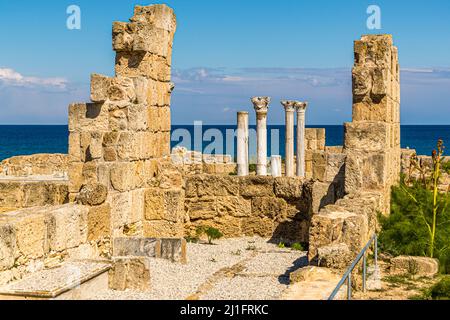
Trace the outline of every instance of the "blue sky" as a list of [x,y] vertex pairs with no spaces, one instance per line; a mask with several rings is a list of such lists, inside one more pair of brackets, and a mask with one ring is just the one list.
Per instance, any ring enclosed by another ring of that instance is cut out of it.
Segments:
[[[174,46],[173,77],[176,87],[173,96],[173,123],[188,124],[198,119],[210,124],[235,123],[236,111],[252,109],[248,98],[257,95],[270,95],[273,99],[269,122],[275,124],[283,123],[282,108],[278,101],[284,98],[309,100],[308,124],[340,124],[351,119],[351,68],[353,61],[353,41],[363,34],[374,33],[366,28],[366,8],[374,3],[381,8],[382,28],[376,33],[392,33],[396,44],[399,48],[402,71],[402,123],[407,124],[449,124],[450,92],[450,0],[406,1],[321,0],[315,1],[293,0],[174,0],[165,2],[176,10],[178,25]],[[0,124],[65,124],[67,120],[67,106],[70,102],[87,101],[89,96],[89,76],[93,71],[113,76],[114,54],[111,48],[111,25],[114,20],[126,21],[132,14],[134,4],[151,4],[146,2],[126,0],[115,1],[107,0],[10,1],[2,0],[0,4],[0,33],[3,45],[0,54]],[[66,8],[73,3],[81,8],[82,30],[68,30],[66,26]]]

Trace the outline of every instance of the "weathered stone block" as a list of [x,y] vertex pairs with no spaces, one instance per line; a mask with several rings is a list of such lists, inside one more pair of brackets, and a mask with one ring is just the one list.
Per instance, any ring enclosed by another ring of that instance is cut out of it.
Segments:
[[145,6],[135,6],[134,13],[134,17],[130,20],[138,22],[142,22],[144,21],[151,25],[168,31],[174,33],[176,29],[176,18],[173,9],[163,4],[157,4],[159,5]]
[[109,204],[105,204],[103,205],[89,208],[88,217],[88,241],[95,241],[103,239],[111,236],[111,208]]
[[335,192],[334,185],[326,182],[318,182],[318,181],[313,184],[312,191],[312,212],[317,213],[323,208],[328,205],[332,204],[336,201],[335,196]]
[[144,292],[151,290],[150,263],[149,258],[143,257],[114,257],[112,263],[112,267],[109,273],[109,289],[120,291],[130,290]]
[[50,249],[53,251],[61,251],[79,246],[81,244],[87,242],[88,227],[87,229],[88,213],[88,208],[86,207],[74,205],[65,205],[58,207],[49,209],[50,218],[49,231],[49,239]]
[[239,194],[239,182],[240,180],[236,177],[225,177],[210,175],[196,175],[188,178],[186,182],[186,197],[190,197],[219,196],[229,196],[227,195],[235,196]]
[[134,185],[133,186],[134,163],[122,162],[120,163],[114,163],[111,167],[110,175],[111,183],[112,187],[116,190],[122,192],[128,191],[133,189]]
[[176,222],[176,223],[168,221],[162,220],[156,221],[144,221],[144,236],[152,238],[175,238],[179,237],[180,238],[184,237],[184,224],[180,222]]
[[104,104],[98,104],[94,103],[92,104],[71,104],[69,107],[69,131],[72,132],[76,131],[80,132],[85,131],[109,131],[109,114],[108,105]]
[[336,269],[341,269],[343,270],[348,268],[351,264],[353,259],[354,259],[354,255],[351,253],[347,244],[341,243],[342,244],[337,244],[326,246],[320,247],[318,250],[317,261],[318,259],[318,266],[327,268]]
[[111,84],[112,79],[106,76],[95,73],[91,75],[91,98],[92,102],[98,103],[102,103],[106,101],[108,98],[108,90]]
[[1,222],[0,227],[0,271],[6,270],[11,268],[14,266],[16,251],[16,241],[15,232],[14,228],[10,225],[6,223]]
[[240,184],[240,195],[246,197],[262,197],[267,196],[271,197],[274,196],[274,183],[275,179],[271,177],[253,176],[239,178]]
[[[240,197],[230,196],[226,197],[217,197],[215,205],[216,205],[216,211],[218,215],[222,217],[225,216],[243,217],[247,217],[251,215],[252,211],[251,201]],[[209,217],[213,217],[210,214]]]
[[92,184],[84,185],[81,190],[78,199],[83,205],[87,205],[94,206],[103,204],[106,200],[107,199],[108,191],[107,187],[101,184],[97,183],[96,184]]
[[275,179],[274,190],[276,196],[286,199],[298,199],[302,197],[303,187],[303,180],[299,178],[281,177]]
[[425,257],[402,256],[391,259],[391,267],[390,271],[394,274],[407,274],[417,276],[424,276],[433,277],[438,274],[439,270],[439,260]]
[[[185,207],[186,213],[190,220],[193,221],[201,219],[210,219],[216,217],[218,214],[216,198],[214,197],[204,197],[199,199],[186,199],[185,203]],[[223,211],[223,206],[222,209]]]
[[274,223],[271,219],[266,217],[262,218],[258,217],[251,217],[243,219],[242,224],[242,233],[246,236],[252,236],[257,235],[263,237],[271,237],[273,233],[275,227]]
[[353,122],[345,124],[345,149],[358,150],[369,152],[374,151],[383,151],[390,148],[390,132],[389,134],[390,125],[382,122],[368,122]]
[[47,223],[49,218],[44,214],[30,214],[31,210],[25,210],[19,211],[16,214],[12,213],[10,217],[14,219],[11,223],[14,229],[16,236],[17,249],[21,256],[33,259],[40,258],[49,252],[49,247]]
[[267,217],[273,220],[282,221],[286,219],[287,211],[287,205],[285,200],[277,198],[267,197],[254,197],[252,200],[252,217]]
[[170,190],[150,189],[145,192],[145,218],[148,220],[165,220],[173,222],[178,222],[182,219],[183,215],[183,207],[184,199],[183,194],[181,190]]
[[129,237],[125,238],[118,238],[114,239],[113,248],[113,256],[132,256],[153,258],[161,256],[161,240],[156,239],[152,238],[142,238]]
[[184,239],[170,239],[166,238],[161,240],[161,258],[169,260],[173,262],[187,263],[187,259],[186,240]]

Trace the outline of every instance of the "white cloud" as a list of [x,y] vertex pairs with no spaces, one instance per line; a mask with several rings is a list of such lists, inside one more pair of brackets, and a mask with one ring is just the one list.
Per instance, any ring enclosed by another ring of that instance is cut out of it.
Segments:
[[0,83],[2,83],[10,86],[23,87],[47,87],[65,90],[67,87],[68,83],[67,79],[59,77],[51,78],[45,78],[33,77],[25,76],[12,69],[8,68],[0,68]]

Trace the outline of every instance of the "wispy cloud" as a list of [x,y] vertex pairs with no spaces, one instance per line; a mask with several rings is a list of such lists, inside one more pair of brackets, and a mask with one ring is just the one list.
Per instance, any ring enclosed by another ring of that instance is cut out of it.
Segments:
[[63,90],[67,88],[68,83],[67,79],[59,77],[51,78],[43,78],[37,77],[25,76],[14,70],[9,68],[0,68],[0,83],[5,84],[10,86],[25,87],[47,87],[59,89]]

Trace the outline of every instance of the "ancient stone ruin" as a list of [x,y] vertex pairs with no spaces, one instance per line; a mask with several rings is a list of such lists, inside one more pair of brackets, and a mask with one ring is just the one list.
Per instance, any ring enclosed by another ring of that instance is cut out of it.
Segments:
[[[0,217],[0,284],[5,285],[21,279],[26,275],[40,272],[79,261],[97,261],[95,266],[81,267],[83,276],[80,282],[90,280],[109,270],[109,286],[117,290],[150,290],[151,274],[147,261],[150,256],[187,264],[185,237],[193,233],[199,225],[217,227],[227,238],[257,235],[274,241],[297,242],[309,244],[309,263],[333,268],[347,266],[377,229],[377,213],[389,213],[390,189],[398,180],[401,167],[400,130],[400,99],[398,53],[390,35],[368,35],[355,42],[355,64],[353,70],[353,121],[345,124],[345,146],[326,147],[325,129],[305,129],[305,114],[308,104],[300,101],[282,101],[286,114],[286,165],[282,170],[280,158],[275,158],[271,176],[267,167],[267,119],[270,97],[259,97],[252,100],[257,116],[258,154],[257,175],[250,174],[248,168],[248,112],[238,113],[238,152],[237,163],[228,155],[204,155],[179,148],[171,152],[170,140],[171,126],[170,100],[174,85],[171,81],[171,59],[176,20],[173,10],[164,5],[137,6],[129,23],[115,22],[113,26],[113,47],[116,52],[115,77],[111,78],[97,74],[91,76],[91,102],[72,104],[69,108],[69,156],[50,157],[54,163],[18,158],[5,161],[0,166],[0,211],[6,211]],[[5,295],[27,296],[15,286],[1,292]],[[62,292],[54,288],[43,298],[51,298]],[[294,133],[295,111],[297,115],[297,134]]]

